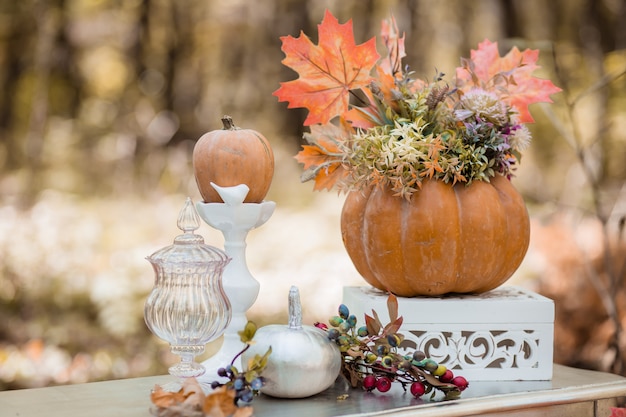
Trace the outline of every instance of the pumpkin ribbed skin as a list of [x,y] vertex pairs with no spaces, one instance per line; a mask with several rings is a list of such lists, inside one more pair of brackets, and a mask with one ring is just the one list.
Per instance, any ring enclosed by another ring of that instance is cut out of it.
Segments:
[[230,117],[226,116],[222,119],[225,129],[212,131],[203,135],[195,144],[192,157],[194,173],[197,185],[204,202],[211,203],[219,203],[223,202],[220,196],[210,184],[212,182],[222,187],[228,187],[246,184],[250,190],[243,203],[259,203],[263,201],[270,187],[274,171],[274,155],[268,140],[262,135],[254,130],[237,128]]
[[348,194],[343,209],[341,219],[342,238],[347,251],[358,271],[368,283],[377,288],[389,291],[399,296],[410,297],[421,295],[435,296],[450,293],[482,293],[497,287],[509,279],[522,262],[529,245],[530,229],[529,217],[523,199],[507,178],[497,175],[489,183],[477,181],[468,186],[464,184],[451,185],[435,180],[424,181],[421,190],[414,193],[410,202],[395,196],[389,188],[373,187],[361,192],[355,191]]

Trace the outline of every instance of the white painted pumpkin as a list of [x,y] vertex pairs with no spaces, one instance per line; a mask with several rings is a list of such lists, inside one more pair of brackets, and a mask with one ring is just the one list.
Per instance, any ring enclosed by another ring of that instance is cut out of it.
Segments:
[[249,359],[253,358],[256,354],[263,355],[271,345],[272,350],[267,366],[262,374],[266,381],[261,393],[271,396],[282,398],[303,398],[317,394],[327,389],[333,384],[340,372],[342,359],[341,354],[336,344],[328,339],[325,332],[312,326],[302,325],[302,314],[299,293],[296,287],[292,286],[289,293],[289,325],[270,325],[259,328],[256,333],[254,339],[255,343],[242,355],[242,363],[245,370]]

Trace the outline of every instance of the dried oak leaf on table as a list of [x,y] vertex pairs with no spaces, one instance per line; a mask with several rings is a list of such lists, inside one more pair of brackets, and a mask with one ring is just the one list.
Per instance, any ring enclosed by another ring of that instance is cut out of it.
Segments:
[[235,404],[235,391],[229,390],[224,386],[217,389],[210,394],[205,396],[204,392],[195,378],[191,378],[184,381],[181,389],[177,392],[171,392],[163,390],[160,386],[156,385],[151,394],[151,400],[155,407],[151,409],[152,414],[158,417],[249,417],[253,415],[253,410],[251,406],[239,407]]
[[205,398],[203,409],[205,416],[212,417],[249,417],[253,415],[253,410],[251,406],[239,407],[235,404],[235,391],[224,386],[218,388]]

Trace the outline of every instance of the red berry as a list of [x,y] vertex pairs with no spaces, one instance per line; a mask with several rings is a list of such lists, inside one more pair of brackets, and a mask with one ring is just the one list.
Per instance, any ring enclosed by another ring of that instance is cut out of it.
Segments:
[[369,374],[364,377],[362,384],[363,384],[363,388],[368,391],[372,391],[376,386],[377,385],[377,381],[375,376],[371,374]]
[[328,328],[328,326],[324,323],[319,322],[315,322],[314,325],[316,327],[322,330],[327,330]]
[[452,371],[448,369],[444,374],[439,377],[440,382],[449,383],[453,380],[454,376],[453,372]]
[[390,390],[392,384],[391,380],[387,377],[382,377],[377,380],[376,384],[376,388],[381,392],[386,392]]
[[419,382],[413,382],[410,388],[411,394],[417,398],[417,397],[421,397],[425,392],[425,387],[423,383]]
[[451,383],[455,385],[461,391],[465,390],[469,385],[468,381],[463,377],[461,376],[457,376],[452,379]]

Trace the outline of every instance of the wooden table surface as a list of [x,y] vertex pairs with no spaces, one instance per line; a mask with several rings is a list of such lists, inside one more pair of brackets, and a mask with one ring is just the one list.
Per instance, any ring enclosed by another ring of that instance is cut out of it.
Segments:
[[[385,416],[428,416],[447,417],[473,415],[501,415],[522,417],[533,416],[588,416],[609,417],[618,397],[626,397],[626,378],[615,375],[577,369],[555,365],[553,379],[549,381],[495,381],[473,382],[458,401],[430,402],[425,399],[415,399],[399,387],[395,387],[386,394],[347,389],[343,384],[338,383],[328,390],[311,398],[296,400],[275,399],[265,396],[256,397],[253,403],[256,417],[274,416],[278,417]],[[156,383],[162,385],[172,380],[168,376],[148,377],[52,387],[0,392],[0,417],[150,417],[149,393]],[[345,400],[337,399],[342,394],[349,394]]]

